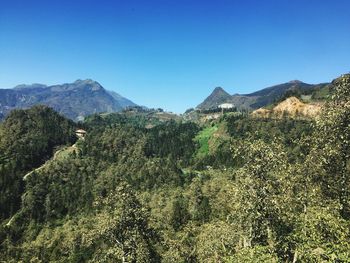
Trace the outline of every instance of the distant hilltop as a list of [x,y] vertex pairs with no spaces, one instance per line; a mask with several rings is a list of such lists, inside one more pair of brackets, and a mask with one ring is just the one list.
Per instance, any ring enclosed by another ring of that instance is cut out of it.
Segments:
[[19,108],[19,109],[28,108],[40,104],[47,105],[65,116],[74,120],[81,120],[88,115],[103,112],[117,112],[131,106],[136,106],[135,103],[115,92],[106,90],[97,82],[90,79],[84,80],[76,80],[75,82],[58,85],[47,86],[43,84],[37,84],[27,85],[23,84],[17,86],[12,89],[0,89],[0,119],[7,115],[11,110]]

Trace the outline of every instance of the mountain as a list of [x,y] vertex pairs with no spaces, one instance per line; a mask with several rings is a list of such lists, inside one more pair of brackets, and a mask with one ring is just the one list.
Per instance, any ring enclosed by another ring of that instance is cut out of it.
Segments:
[[74,120],[81,120],[86,116],[94,113],[105,112],[117,112],[129,106],[135,106],[136,104],[131,101],[112,91],[107,91],[97,82],[90,79],[78,80],[73,83],[68,83],[59,85],[47,86],[42,84],[20,85],[12,89],[0,89],[0,116],[6,116],[12,109],[19,108],[28,108],[38,104],[42,104],[51,107],[58,112]]
[[220,87],[216,87],[213,91],[202,103],[197,106],[197,108],[204,109],[206,109],[216,107],[221,104],[225,102],[229,102],[231,99],[231,95],[227,93],[224,89]]
[[[287,94],[293,95],[297,94],[314,95],[317,99],[321,99],[329,93],[329,83],[313,84],[309,84],[302,82],[298,80],[294,80],[286,83],[280,84],[265,88],[255,92],[248,94],[237,94],[231,95],[221,88],[215,88],[213,92],[200,104],[196,107],[199,109],[207,109],[214,108],[223,103],[232,103],[239,109],[253,110],[270,104],[280,99]],[[326,90],[327,88],[327,92],[321,92]]]

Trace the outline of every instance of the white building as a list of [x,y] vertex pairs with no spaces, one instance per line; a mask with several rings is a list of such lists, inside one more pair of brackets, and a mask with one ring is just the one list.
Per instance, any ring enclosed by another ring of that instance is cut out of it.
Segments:
[[234,108],[234,104],[230,103],[222,103],[224,104],[220,104],[218,107],[218,108],[225,109],[230,109]]

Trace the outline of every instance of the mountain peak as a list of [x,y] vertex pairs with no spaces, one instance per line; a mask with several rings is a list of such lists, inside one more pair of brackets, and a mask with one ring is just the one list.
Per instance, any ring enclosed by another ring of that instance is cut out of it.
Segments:
[[73,83],[95,83],[97,82],[91,79],[87,79],[81,80],[83,79],[78,79]]
[[216,87],[213,91],[212,93],[215,93],[213,94],[218,93],[224,93],[229,94],[221,87]]
[[87,86],[91,87],[92,92],[93,91],[97,91],[103,89],[103,88],[98,82],[91,79],[87,79],[83,80],[79,79],[77,80],[72,84],[79,86],[79,87],[83,86]]
[[206,109],[217,106],[223,103],[230,102],[232,97],[231,96],[230,94],[226,92],[223,88],[219,87],[216,87],[213,91],[202,103],[197,106],[197,108],[204,109]]
[[302,81],[298,80],[292,80],[287,83],[294,84],[299,84],[304,83]]
[[73,83],[76,84],[85,84],[94,85],[96,84],[101,85],[96,81],[91,79],[87,79],[81,80],[83,79],[78,79]]

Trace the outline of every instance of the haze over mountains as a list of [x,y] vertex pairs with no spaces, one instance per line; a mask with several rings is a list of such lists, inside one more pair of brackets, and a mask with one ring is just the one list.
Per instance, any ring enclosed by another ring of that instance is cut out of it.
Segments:
[[235,105],[238,109],[251,110],[260,108],[270,104],[277,100],[283,96],[288,92],[301,93],[311,94],[329,87],[330,83],[313,84],[309,84],[296,80],[294,80],[289,82],[265,88],[255,92],[248,94],[237,94],[231,95],[224,90],[223,88],[219,87],[215,88],[211,94],[201,103],[196,107],[199,109],[207,109],[214,108],[223,103],[231,103]]
[[49,106],[58,112],[74,120],[79,120],[90,114],[102,112],[115,112],[120,111],[126,107],[131,106],[135,106],[136,104],[115,92],[106,90],[97,82],[90,79],[78,80],[73,83],[68,83],[60,85],[47,86],[42,84],[20,85],[12,89],[0,89],[0,118],[7,115],[12,109],[21,108],[28,108],[34,105],[41,104]]

